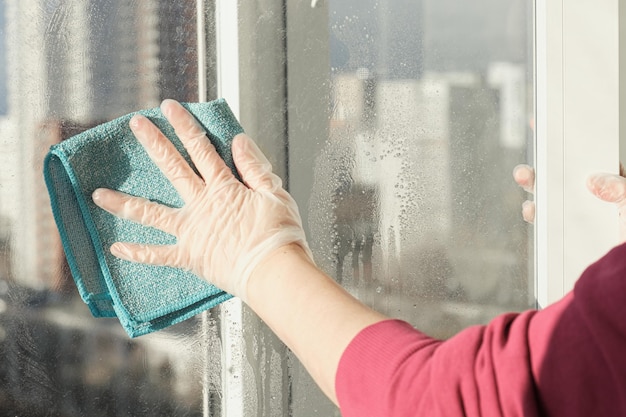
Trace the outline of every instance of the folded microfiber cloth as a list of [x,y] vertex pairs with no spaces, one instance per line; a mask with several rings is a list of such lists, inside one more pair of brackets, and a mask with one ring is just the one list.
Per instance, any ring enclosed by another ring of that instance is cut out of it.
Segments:
[[[117,317],[131,338],[161,329],[189,318],[232,297],[192,273],[176,268],[139,264],[121,260],[111,255],[109,248],[114,242],[123,241],[151,244],[174,244],[176,239],[167,233],[115,217],[96,206],[92,201],[91,194],[98,187],[108,188],[139,196],[173,207],[181,207],[183,202],[176,191],[136,140],[128,125],[132,113],[86,131],[51,147],[44,161],[44,175],[50,198],[54,216],[73,277],[81,296],[95,317]],[[225,101],[221,99],[206,103],[182,103],[200,122],[220,155],[236,174],[231,154],[231,140],[243,130]],[[138,111],[151,120],[172,142],[186,159],[191,160],[159,108]]]

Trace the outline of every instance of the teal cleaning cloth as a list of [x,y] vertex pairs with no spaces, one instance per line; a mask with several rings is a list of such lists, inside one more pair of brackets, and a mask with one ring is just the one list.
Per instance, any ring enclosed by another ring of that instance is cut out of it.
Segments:
[[[110,254],[109,248],[114,242],[123,241],[150,244],[174,244],[176,239],[167,233],[115,217],[96,206],[91,199],[92,192],[100,187],[118,190],[173,207],[181,207],[183,202],[176,191],[143,149],[129,128],[132,113],[93,128],[51,147],[44,161],[44,175],[51,201],[52,209],[72,275],[82,298],[95,317],[117,317],[131,338],[156,331],[189,318],[232,297],[191,273],[177,268],[139,264],[121,260]],[[222,99],[206,103],[182,103],[205,128],[208,136],[220,155],[236,174],[231,154],[231,140],[243,130],[225,101]],[[159,108],[137,112],[151,120],[172,142],[186,159],[191,160]]]

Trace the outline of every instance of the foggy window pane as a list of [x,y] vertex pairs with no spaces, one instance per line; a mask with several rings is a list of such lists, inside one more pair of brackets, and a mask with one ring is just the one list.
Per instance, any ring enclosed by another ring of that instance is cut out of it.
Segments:
[[514,165],[530,160],[532,145],[532,103],[531,6],[527,2],[484,0],[470,5],[460,1],[370,0],[363,2],[333,1],[329,5],[331,85],[329,137],[317,156],[309,222],[317,252],[335,278],[370,303],[394,315],[400,315],[436,336],[447,337],[469,324],[485,322],[497,312],[527,308],[533,304],[532,270],[529,266],[529,227],[519,219],[523,194],[514,183],[511,174]]
[[[290,127],[301,134],[290,137],[290,189],[296,193],[318,265],[365,303],[392,316],[404,319],[434,337],[447,338],[469,325],[487,322],[497,314],[534,307],[533,247],[532,228],[521,219],[521,205],[527,196],[511,179],[514,165],[533,162],[533,30],[532,3],[516,0],[482,0],[474,3],[460,0],[335,0],[328,2],[328,58],[320,54],[308,62],[328,60],[327,80],[315,83],[328,108],[327,125],[316,130],[308,125],[307,112],[289,119]],[[315,386],[299,371],[293,395],[300,415],[330,415],[333,406],[322,407]],[[311,403],[326,411],[310,412]],[[302,85],[289,86],[301,95]],[[315,52],[305,50],[305,59]]]
[[[0,263],[0,408],[5,414],[35,416],[203,416],[203,380],[211,398],[219,398],[220,376],[219,355],[214,355],[216,363],[208,366],[198,350],[220,351],[216,323],[208,323],[209,337],[203,336],[198,317],[157,333],[130,340],[116,319],[94,319],[78,295],[61,248],[42,174],[42,160],[51,145],[98,124],[135,110],[157,106],[164,97],[197,102],[196,1],[131,0],[0,0]],[[211,366],[213,379],[204,380]],[[219,407],[219,400],[212,401],[210,407]]]

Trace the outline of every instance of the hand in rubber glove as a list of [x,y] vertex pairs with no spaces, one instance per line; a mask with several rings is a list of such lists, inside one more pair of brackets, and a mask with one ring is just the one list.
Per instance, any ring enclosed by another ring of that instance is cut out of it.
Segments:
[[161,104],[161,109],[189,154],[200,175],[196,174],[171,143],[147,118],[139,115],[133,117],[130,122],[132,131],[155,163],[174,186],[184,202],[183,208],[172,208],[113,190],[97,189],[93,195],[94,202],[100,207],[117,216],[159,229],[176,237],[177,244],[169,246],[153,246],[119,242],[111,245],[111,252],[117,257],[131,261],[156,265],[165,265],[189,270],[221,289],[245,300],[248,279],[253,271],[270,253],[287,244],[296,243],[303,247],[311,259],[296,203],[283,188],[280,178],[272,173],[271,165],[253,141],[244,134],[237,135],[232,142],[233,159],[245,185],[236,179],[208,139],[200,124],[177,101],[167,100]]
[[[515,167],[513,171],[513,176],[516,183],[529,193],[534,194],[534,190],[535,174],[534,169],[529,166],[524,164],[520,164]],[[522,215],[524,220],[529,223],[534,223],[535,215],[535,203],[531,200],[526,200],[522,205]]]
[[[620,232],[620,242],[626,242],[626,179],[624,175],[624,168],[620,163],[620,174],[599,173],[591,175],[587,181],[587,188],[596,196],[602,200],[608,202],[615,203],[618,209],[619,214]],[[514,168],[513,175],[516,182],[528,192],[533,193],[534,189],[535,176],[534,169],[527,165],[519,165]],[[524,201],[522,212],[524,220],[530,223],[534,223],[535,213],[535,204],[531,201]]]

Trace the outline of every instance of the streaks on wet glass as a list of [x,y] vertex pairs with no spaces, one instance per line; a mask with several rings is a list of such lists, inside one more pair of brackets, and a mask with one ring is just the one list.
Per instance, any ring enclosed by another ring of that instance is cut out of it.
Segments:
[[[324,269],[366,302],[393,315],[399,315],[438,336],[448,336],[470,324],[485,321],[501,310],[527,308],[532,277],[527,260],[528,231],[519,218],[519,191],[511,182],[510,173],[515,161],[526,159],[532,133],[523,121],[532,115],[525,91],[530,91],[532,59],[525,52],[524,43],[533,36],[525,13],[520,13],[520,3],[483,1],[470,9],[456,1],[384,2],[368,0],[364,3],[336,2],[329,3],[330,51],[332,93],[328,140],[316,152],[314,185],[308,208],[309,222],[316,258]],[[479,21],[483,31],[474,33]],[[489,16],[478,10],[494,10]],[[502,20],[511,24],[505,29]]]
[[284,344],[251,312],[247,310],[243,334],[245,350],[246,365],[243,369],[244,377],[249,382],[251,389],[245,391],[243,401],[247,409],[246,415],[261,417],[275,415],[286,415],[289,411],[291,406],[290,402],[292,370],[290,365],[293,360]]

